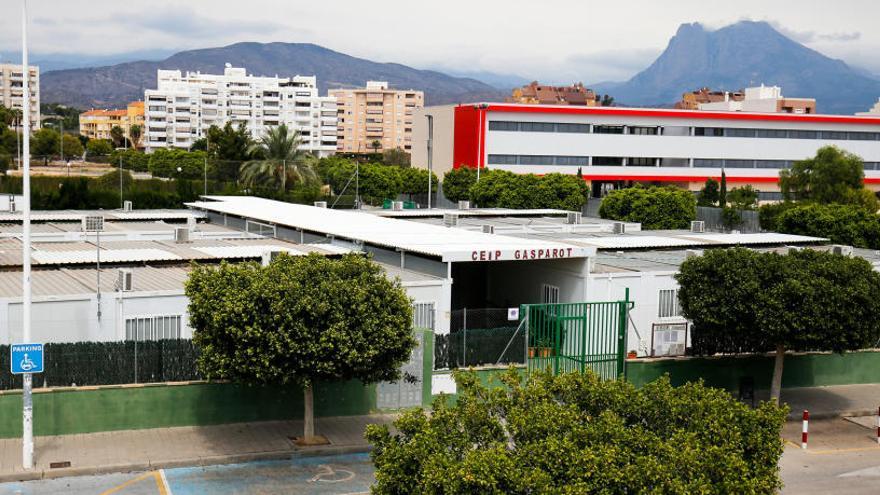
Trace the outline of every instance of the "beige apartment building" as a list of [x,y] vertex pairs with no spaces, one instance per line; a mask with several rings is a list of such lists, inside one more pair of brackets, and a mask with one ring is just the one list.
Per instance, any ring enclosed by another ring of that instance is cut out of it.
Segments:
[[[0,64],[0,104],[7,108],[22,110],[23,86],[23,75],[22,65],[18,64]],[[39,67],[30,65],[29,76],[30,104],[30,125],[32,130],[40,129],[40,108],[39,85]]]
[[114,127],[118,126],[122,128],[126,137],[131,141],[130,130],[132,125],[138,125],[141,129],[141,134],[135,146],[141,148],[144,132],[144,101],[136,101],[128,104],[126,109],[93,109],[80,114],[80,134],[91,139],[111,139],[110,131]]
[[360,153],[370,153],[399,148],[407,152],[412,152],[413,113],[415,109],[424,107],[424,95],[423,91],[389,89],[387,82],[377,81],[367,81],[365,88],[329,90],[328,95],[337,99],[338,120],[337,125],[337,152]]

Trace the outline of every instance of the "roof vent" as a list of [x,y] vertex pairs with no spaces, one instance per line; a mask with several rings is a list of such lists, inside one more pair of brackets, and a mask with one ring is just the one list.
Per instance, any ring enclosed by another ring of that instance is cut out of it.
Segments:
[[125,292],[132,291],[133,289],[133,273],[131,269],[119,269],[117,273],[118,273],[118,277],[116,286],[117,290]]
[[186,243],[190,242],[190,229],[187,227],[175,227],[175,234],[174,239],[175,243]]
[[286,251],[276,250],[265,251],[262,255],[261,264],[264,267],[269,265],[273,261]]
[[626,224],[622,222],[614,222],[613,225],[613,233],[616,234],[625,234],[626,232]]
[[705,222],[703,221],[691,221],[690,231],[694,233],[704,233],[705,231]]
[[443,215],[443,222],[446,227],[454,227],[458,226],[459,222],[459,217],[457,213],[453,213],[445,212]]
[[831,252],[838,255],[845,256],[853,256],[853,247],[845,245],[833,245],[831,248]]
[[132,211],[132,205],[133,205],[132,201],[128,200],[127,200],[123,202],[123,211],[128,212]]
[[582,215],[580,212],[567,212],[566,223],[569,224],[579,224],[581,223]]
[[187,227],[191,232],[195,232],[197,229],[197,221],[196,217],[192,216],[188,216],[190,217],[187,217]]
[[485,224],[483,225],[482,226],[482,232],[485,233],[490,234],[494,234],[495,232],[495,226],[493,225]]
[[10,213],[14,213],[16,210],[15,196],[13,195],[9,195],[8,202],[8,209]]
[[325,201],[315,201],[314,204],[315,207],[322,208],[327,208],[327,202]]
[[470,208],[470,201],[466,200],[459,200],[458,203],[458,209],[463,210],[471,209]]
[[404,208],[404,203],[401,201],[393,201],[391,205],[392,212],[393,211],[402,211]]

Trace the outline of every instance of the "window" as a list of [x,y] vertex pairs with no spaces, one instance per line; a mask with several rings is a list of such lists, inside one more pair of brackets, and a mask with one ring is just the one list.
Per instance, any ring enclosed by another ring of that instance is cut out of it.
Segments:
[[590,133],[590,128],[589,124],[580,124],[564,123],[556,124],[556,131],[562,133]]
[[556,165],[566,165],[587,166],[589,161],[588,157],[584,156],[556,156]]
[[489,130],[506,131],[519,131],[519,126],[517,122],[501,121],[489,121],[488,126]]
[[543,304],[555,304],[559,303],[559,287],[547,284],[542,284],[542,298],[541,300]]
[[756,160],[756,167],[760,168],[781,169],[790,167],[790,162],[783,160]]
[[723,168],[724,164],[724,160],[720,159],[707,159],[695,158],[693,161],[693,166],[697,168]]
[[787,130],[770,129],[757,129],[755,132],[755,136],[759,138],[785,138],[789,135]]
[[674,289],[659,290],[659,307],[658,316],[663,318],[680,316],[681,312],[677,297],[677,290]]
[[729,159],[725,161],[725,167],[730,168],[754,168],[755,164],[754,160]]
[[839,131],[821,131],[821,139],[843,140],[847,140],[847,133]]
[[490,154],[488,157],[489,164],[508,165],[513,165],[517,164],[517,155],[510,155]]
[[417,303],[413,304],[413,327],[434,330],[434,320],[435,316],[434,311],[434,303],[428,302],[430,303]]
[[658,127],[638,127],[632,126],[628,128],[628,134],[639,135],[658,135]]
[[725,135],[728,137],[755,137],[756,133],[755,129],[730,128],[725,128]]
[[638,157],[631,157],[627,159],[627,166],[656,166],[657,160],[656,158]]
[[878,134],[870,132],[848,132],[848,139],[853,140],[878,140]]
[[724,135],[724,128],[700,127],[694,127],[694,136],[702,136],[719,137]]
[[818,139],[818,131],[798,130],[790,130],[788,134],[789,138],[802,139]]
[[554,123],[528,122],[523,122],[519,124],[521,132],[554,132]]
[[623,134],[624,130],[624,126],[602,125],[595,125],[593,128],[593,133],[598,134]]
[[153,316],[126,318],[125,324],[126,330],[126,340],[147,341],[154,341],[164,339],[177,339],[181,338],[181,315],[169,315],[165,316]]
[[598,156],[593,158],[592,165],[597,166],[623,166],[623,157],[600,157]]
[[530,165],[554,165],[554,157],[546,155],[520,155],[519,160],[519,164]]

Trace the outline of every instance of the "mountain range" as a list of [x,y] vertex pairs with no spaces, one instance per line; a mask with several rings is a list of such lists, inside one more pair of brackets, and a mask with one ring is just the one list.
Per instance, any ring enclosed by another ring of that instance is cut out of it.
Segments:
[[225,63],[246,68],[250,74],[268,76],[316,75],[318,80],[320,93],[325,95],[328,88],[349,87],[362,87],[367,80],[388,81],[393,88],[424,90],[427,104],[441,104],[483,100],[488,101],[503,99],[507,92],[471,78],[455,77],[436,71],[421,70],[395,63],[379,63],[347,55],[317,45],[305,43],[266,43],[244,42],[222,47],[182,51],[160,61],[143,60],[98,67],[48,71],[41,75],[41,101],[49,103],[61,103],[80,108],[119,107],[130,101],[143,98],[144,89],[156,87],[156,69],[175,69],[213,73],[222,73]]
[[[816,97],[819,113],[850,114],[870,108],[880,95],[880,77],[817,52],[787,37],[765,22],[743,21],[715,30],[709,30],[698,23],[682,24],[659,57],[648,67],[625,82],[602,82],[588,85],[599,93],[612,95],[618,104],[630,106],[671,106],[685,92],[707,87],[717,90],[735,90],[761,84],[781,86],[786,97]],[[244,42],[222,47],[182,51],[158,61],[141,60],[97,67],[47,71],[41,75],[42,102],[61,103],[81,108],[122,106],[129,101],[143,98],[143,89],[156,87],[156,69],[175,69],[219,73],[227,62],[247,69],[250,74],[271,76],[317,75],[321,95],[329,88],[362,86],[366,80],[383,80],[398,88],[424,90],[427,105],[479,101],[502,101],[511,88],[533,79],[541,80],[539,73],[532,78],[483,71],[423,70],[393,63],[380,63],[348,55],[309,43],[266,43]]]
[[880,95],[880,81],[862,69],[853,68],[840,60],[830,58],[783,35],[766,22],[742,21],[714,31],[708,30],[698,23],[681,25],[663,53],[648,67],[623,83],[600,83],[592,86],[598,92],[612,94],[617,102],[635,106],[655,106],[668,105],[678,100],[683,92],[708,87],[718,90],[734,90],[762,84],[780,86],[787,97],[816,97],[818,113],[848,114],[869,109]]

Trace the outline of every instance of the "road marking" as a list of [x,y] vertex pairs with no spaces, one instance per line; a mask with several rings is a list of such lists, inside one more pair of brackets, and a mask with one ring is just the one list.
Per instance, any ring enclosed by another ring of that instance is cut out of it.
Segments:
[[880,466],[877,466],[849,472],[838,475],[838,477],[859,477],[863,476],[870,477],[880,477]]
[[[356,473],[345,469],[334,470],[330,465],[322,464],[318,468],[322,470],[309,480],[311,482],[318,482],[316,481],[332,483],[346,482],[354,479]],[[344,473],[342,478],[338,479],[325,479],[323,478],[336,475]]]
[[109,489],[101,493],[100,495],[110,495],[126,488],[138,482],[154,476],[155,472],[148,472],[142,474],[115,487]]
[[[161,468],[158,472],[157,481],[157,485],[159,485],[159,491],[160,495],[173,495],[171,490],[165,474],[165,470]],[[161,484],[158,483],[161,481]]]

